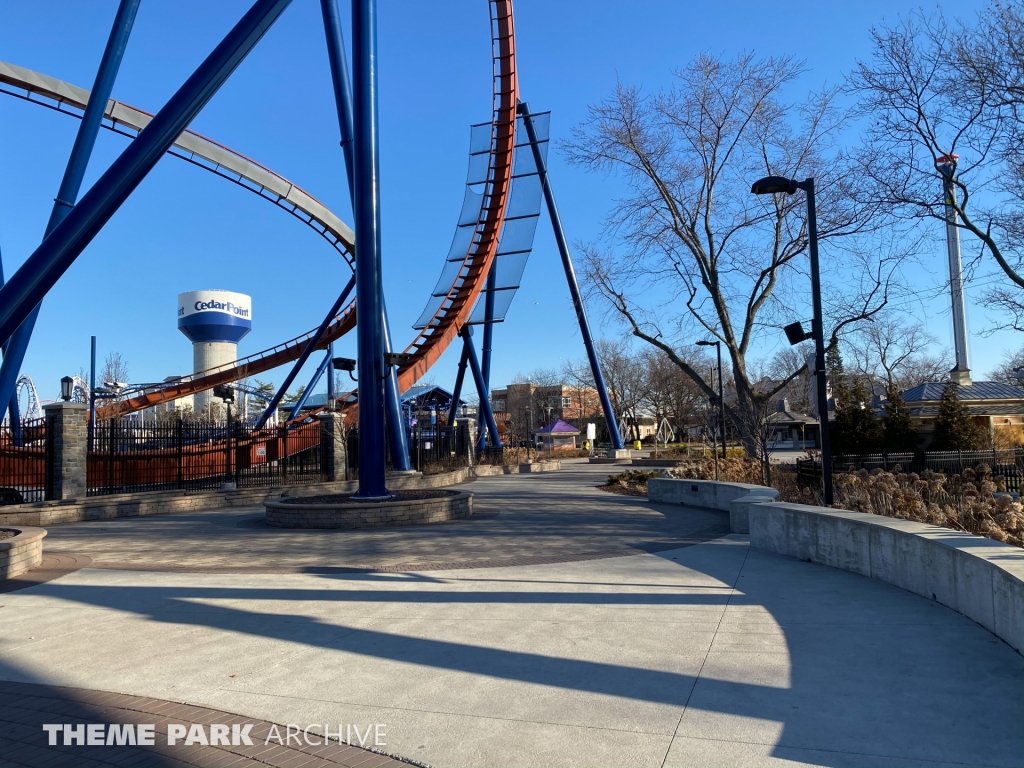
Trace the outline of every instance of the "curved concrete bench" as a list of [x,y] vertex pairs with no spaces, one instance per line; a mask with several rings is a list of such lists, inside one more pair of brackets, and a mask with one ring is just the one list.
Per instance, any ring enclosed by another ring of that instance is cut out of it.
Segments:
[[750,544],[755,548],[829,566],[877,579],[943,604],[984,626],[1020,653],[1024,644],[1024,551],[989,539],[935,526],[876,515],[787,503],[755,503],[748,505]]
[[42,561],[42,539],[48,534],[44,528],[18,526],[18,528],[4,528],[0,530],[13,530],[17,531],[16,535],[10,538],[0,539],[0,579],[13,577],[40,565]]
[[777,490],[759,485],[703,480],[660,478],[651,478],[648,482],[648,499],[655,502],[676,503],[720,510],[732,513],[731,504],[749,495],[759,496],[763,502],[766,497],[771,500],[777,500],[780,494]]

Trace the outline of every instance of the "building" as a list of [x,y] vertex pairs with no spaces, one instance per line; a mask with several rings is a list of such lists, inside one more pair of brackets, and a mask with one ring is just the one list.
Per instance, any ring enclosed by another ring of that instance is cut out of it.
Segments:
[[574,450],[578,448],[577,441],[580,435],[580,430],[558,418],[554,423],[537,429],[535,433],[543,450],[551,451],[558,450]]
[[777,402],[775,411],[766,418],[772,430],[769,447],[775,450],[786,449],[795,449],[820,448],[820,425],[818,420],[811,416],[795,412],[791,407],[788,399],[782,399]]
[[491,406],[501,434],[511,433],[515,439],[529,439],[536,435],[538,428],[562,420],[579,428],[584,422],[603,419],[598,392],[594,388],[569,386],[564,384],[542,385],[531,382],[509,384],[504,388],[491,390]]
[[[966,405],[973,419],[991,438],[995,447],[1006,448],[1024,444],[1024,389],[996,382],[975,382],[960,385],[957,392],[958,400]],[[946,382],[927,382],[905,391],[902,395],[910,410],[911,420],[919,434],[926,450],[930,442]]]

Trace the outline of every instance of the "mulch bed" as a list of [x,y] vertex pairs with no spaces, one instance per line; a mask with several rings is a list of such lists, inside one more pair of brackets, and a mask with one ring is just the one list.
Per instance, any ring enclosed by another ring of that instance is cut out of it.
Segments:
[[400,490],[392,492],[392,497],[375,499],[355,498],[355,494],[336,494],[287,498],[280,499],[280,503],[291,504],[361,504],[419,500],[439,498],[456,495],[458,491],[444,490]]
[[19,532],[15,530],[4,529],[0,529],[0,540],[12,538]]
[[614,494],[638,497],[647,498],[647,491],[634,486],[624,486],[616,484],[617,485],[603,485],[595,486],[600,490]]

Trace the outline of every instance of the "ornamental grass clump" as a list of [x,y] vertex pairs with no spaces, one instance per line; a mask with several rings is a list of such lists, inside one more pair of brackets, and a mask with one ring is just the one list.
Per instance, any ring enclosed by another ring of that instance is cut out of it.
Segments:
[[988,465],[982,464],[973,469],[967,468],[960,474],[947,475],[929,470],[920,473],[887,472],[879,469],[837,474],[834,478],[835,500],[833,507],[932,524],[987,537],[1020,547],[1024,538],[1024,506],[1006,492],[1005,479],[994,475]]
[[[718,479],[725,482],[734,482],[759,485],[763,484],[761,463],[755,459],[741,458],[719,458],[718,463]],[[679,479],[715,480],[715,459],[705,457],[697,457],[679,462],[676,466],[667,471],[668,476]]]

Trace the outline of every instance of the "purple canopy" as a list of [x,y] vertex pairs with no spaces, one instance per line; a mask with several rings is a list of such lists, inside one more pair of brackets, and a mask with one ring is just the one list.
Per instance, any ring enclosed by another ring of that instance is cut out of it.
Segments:
[[542,427],[535,431],[537,435],[577,435],[581,432],[576,428],[560,419],[550,425]]

